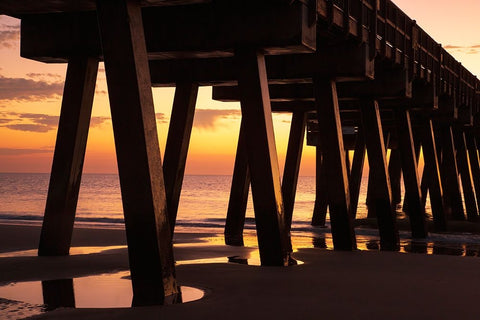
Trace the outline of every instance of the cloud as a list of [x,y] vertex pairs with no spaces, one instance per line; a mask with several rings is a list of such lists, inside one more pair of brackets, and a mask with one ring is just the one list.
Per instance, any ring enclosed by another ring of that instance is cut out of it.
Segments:
[[155,114],[157,122],[161,124],[165,124],[168,123],[169,119],[166,117],[164,113],[157,113]]
[[195,127],[203,129],[213,129],[218,121],[225,119],[238,119],[241,115],[240,110],[234,109],[221,110],[215,109],[196,109],[195,113],[194,124]]
[[43,80],[46,78],[50,78],[57,79],[57,81],[63,79],[63,76],[59,74],[51,73],[27,73],[26,76],[30,78]]
[[463,53],[470,54],[476,54],[480,53],[480,44],[476,44],[476,45],[467,46],[451,45],[446,45],[442,47],[448,51],[450,51]]
[[[0,127],[4,127],[13,130],[19,131],[30,132],[45,133],[57,129],[59,120],[59,116],[56,116],[44,114],[22,113],[8,112],[0,113]],[[110,120],[110,117],[91,117],[90,127],[97,127]]]
[[49,153],[53,152],[52,151],[51,149],[28,149],[8,148],[0,148],[0,156],[8,156],[36,154]]
[[3,48],[13,48],[17,46],[18,46],[20,37],[20,26],[18,25],[14,25],[16,26],[2,24],[1,26],[0,24],[0,49]]
[[42,100],[53,97],[57,98],[61,96],[63,91],[63,82],[54,82],[52,83],[44,81],[36,81],[31,79],[19,78],[9,78],[0,75],[0,100],[15,100],[19,101],[34,100]]

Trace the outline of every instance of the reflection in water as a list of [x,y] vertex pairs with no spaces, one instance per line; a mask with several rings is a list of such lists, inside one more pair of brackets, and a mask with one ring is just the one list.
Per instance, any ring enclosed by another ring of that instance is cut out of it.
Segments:
[[[67,308],[107,308],[130,307],[132,303],[132,288],[129,271],[117,272],[119,273],[106,274],[70,279],[66,279],[39,281],[28,281],[8,284],[0,287],[0,319],[16,319],[39,314],[46,311],[50,311],[60,307]],[[204,291],[191,287],[181,286],[183,304],[184,303],[201,299],[204,295]],[[4,316],[2,310],[9,307],[8,316]]]
[[[439,235],[435,235],[429,239],[421,240],[416,240],[402,239],[400,242],[400,252],[403,253],[425,254],[446,255],[473,257],[480,257],[480,244],[474,243],[470,243],[449,241],[445,241]],[[333,242],[330,233],[320,234],[315,234],[303,235],[298,233],[294,237],[294,243],[297,243],[296,248],[318,248],[330,250],[333,250]],[[377,251],[381,250],[380,241],[377,235],[357,235],[357,244],[358,250],[365,251]],[[311,240],[308,244],[304,239],[308,237]],[[437,240],[436,238],[440,238],[442,240]]]

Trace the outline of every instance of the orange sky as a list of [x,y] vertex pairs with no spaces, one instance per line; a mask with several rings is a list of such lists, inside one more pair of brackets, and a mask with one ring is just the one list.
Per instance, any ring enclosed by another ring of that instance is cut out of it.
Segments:
[[[66,68],[64,64],[44,64],[19,58],[19,21],[10,17],[0,16],[0,172],[50,172],[61,100],[61,95]],[[480,75],[480,23],[477,15],[480,10],[480,0],[458,0],[453,2],[444,0],[393,0],[401,8],[431,35],[436,41],[441,43],[474,74]],[[211,89],[205,87],[200,90],[186,171],[189,174],[231,174],[233,165],[240,120],[240,108],[238,103],[223,103],[210,100]],[[116,167],[113,138],[103,65],[101,65],[98,80],[84,170],[90,173],[116,173]],[[163,119],[169,119],[174,90],[169,88],[153,88],[156,113],[159,114],[158,128],[161,150],[164,150],[168,122]],[[274,122],[280,165],[284,160],[288,135],[290,115],[274,115]],[[302,175],[314,175],[314,147],[305,147],[302,162]]]

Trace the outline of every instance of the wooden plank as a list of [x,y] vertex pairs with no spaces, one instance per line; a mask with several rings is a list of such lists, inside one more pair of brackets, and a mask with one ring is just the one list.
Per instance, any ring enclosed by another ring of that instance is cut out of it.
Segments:
[[437,157],[437,153],[432,120],[427,119],[421,127],[423,132],[421,132],[422,140],[422,148],[425,163],[424,176],[428,177],[429,192],[435,231],[440,232],[447,230],[447,209],[443,193],[443,188],[441,179],[439,162]]
[[354,154],[352,163],[352,167],[349,184],[350,190],[350,208],[351,214],[355,219],[357,212],[358,204],[361,184],[363,176],[363,172],[365,160],[365,150],[366,152],[365,144],[364,129],[360,126],[358,131],[357,136]]
[[83,166],[96,80],[98,65],[98,60],[93,58],[80,57],[71,59],[68,65],[62,103],[61,111],[50,180],[43,223],[40,238],[38,255],[42,256],[68,255],[70,247]]
[[326,171],[326,175],[329,185],[327,193],[333,241],[335,250],[352,250],[356,249],[356,244],[355,233],[353,227],[353,218],[350,213],[349,185],[345,160],[345,149],[343,144],[343,140],[337,94],[335,81],[324,78],[318,75],[314,75],[315,102],[317,106],[317,114],[322,145],[325,157]]
[[174,231],[182,185],[184,176],[186,162],[193,122],[198,91],[198,84],[190,82],[177,83],[169,127],[163,163],[163,170],[170,228],[172,236]]
[[444,187],[444,195],[447,203],[451,210],[451,219],[456,220],[465,220],[464,210],[462,197],[460,191],[460,187],[456,156],[455,157],[456,152],[454,146],[452,130],[450,125],[446,124],[438,124],[437,134],[441,147],[441,168],[442,184]]
[[246,140],[248,160],[250,170],[252,191],[261,263],[263,265],[288,265],[290,261],[288,249],[289,242],[285,228],[284,217],[284,211],[279,172],[274,136],[264,56],[255,50],[248,49],[235,51],[235,56],[240,70],[238,82],[240,90],[242,114],[246,128]]
[[370,170],[372,170],[372,178],[377,187],[372,189],[371,196],[370,205],[374,207],[377,214],[378,223],[380,235],[381,250],[399,250],[399,237],[396,222],[396,214],[391,199],[391,191],[386,160],[386,152],[381,121],[378,104],[374,99],[370,101],[366,101],[362,104],[361,109],[362,122],[365,129],[365,137]]
[[465,138],[463,130],[460,128],[454,129],[454,137],[455,145],[457,153],[457,160],[458,168],[461,178],[462,188],[464,199],[467,216],[468,221],[478,221],[478,211],[474,192],[473,187],[472,176],[468,159]]
[[[297,186],[304,140],[306,125],[306,113],[302,111],[293,112],[287,151],[282,182],[282,192],[284,203],[286,232],[290,234]],[[292,251],[294,250],[290,247]]]
[[320,146],[316,146],[316,166],[315,189],[315,200],[314,207],[311,224],[313,226],[325,226],[328,204],[328,197],[327,193],[329,185],[327,179],[327,167],[325,161],[325,156]]
[[468,128],[465,132],[465,136],[467,147],[470,166],[473,180],[474,184],[476,200],[477,200],[477,204],[480,204],[480,163],[478,153],[478,149],[476,140],[474,135],[473,128]]
[[243,234],[246,212],[250,181],[250,174],[248,166],[247,148],[246,141],[246,126],[242,117],[235,161],[228,207],[224,235],[226,245],[239,246],[244,246]]
[[409,209],[408,214],[413,238],[424,238],[428,236],[426,218],[425,208],[423,205],[421,197],[420,184],[418,173],[417,159],[415,150],[411,125],[410,114],[407,109],[396,109],[395,114],[397,122],[397,132],[399,144],[402,168],[405,187],[405,192],[408,198]]
[[175,297],[180,292],[176,283],[170,228],[168,222],[167,206],[152,94],[140,7],[136,1],[98,0],[97,5],[98,21],[102,42],[109,95],[123,205],[133,292],[133,306],[162,304]]

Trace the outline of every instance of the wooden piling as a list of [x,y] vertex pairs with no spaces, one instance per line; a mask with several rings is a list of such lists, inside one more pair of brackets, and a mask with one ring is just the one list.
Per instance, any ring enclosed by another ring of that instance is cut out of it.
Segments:
[[390,157],[388,165],[388,170],[391,184],[392,192],[392,203],[396,208],[401,202],[401,178],[402,174],[401,157],[400,149],[396,148],[391,150]]
[[98,65],[98,59],[83,57],[71,58],[68,65],[54,155],[43,223],[40,238],[38,254],[44,256],[68,255],[70,247],[83,166],[88,133],[89,129]]
[[467,216],[468,221],[477,221],[478,217],[478,213],[476,201],[474,192],[473,188],[472,175],[470,169],[469,161],[467,153],[465,138],[464,134],[463,129],[457,127],[454,131],[454,138],[457,155],[457,160],[458,168],[461,178],[462,188]]
[[167,138],[163,163],[163,171],[164,177],[170,228],[172,236],[174,231],[184,174],[188,150],[193,123],[198,90],[198,84],[191,82],[180,82],[176,84],[176,88]]
[[386,160],[386,154],[381,121],[377,100],[364,100],[361,105],[361,115],[363,127],[368,129],[365,130],[365,137],[370,170],[372,171],[372,178],[376,187],[372,188],[370,205],[374,207],[377,214],[378,223],[380,235],[381,250],[399,250],[399,237],[396,222],[396,214],[391,202],[391,191]]
[[428,185],[435,231],[442,232],[447,230],[447,211],[448,209],[445,202],[438,158],[437,157],[437,150],[434,135],[432,120],[428,119],[421,125],[422,148],[425,163],[424,172],[422,179],[425,178]]
[[141,9],[138,1],[128,0],[97,0],[97,15],[102,44],[110,103],[123,205],[133,292],[133,306],[162,304],[170,300],[174,300],[179,291],[176,281],[170,228],[168,222],[167,205],[157,132],[147,55],[143,30]]
[[468,128],[465,132],[465,137],[469,160],[474,186],[477,205],[480,206],[480,163],[478,154],[478,150],[477,143],[475,137],[473,128]]
[[315,200],[313,213],[311,225],[314,226],[325,226],[328,204],[328,198],[327,193],[328,189],[327,172],[327,167],[325,163],[325,156],[322,150],[322,146],[316,146],[316,165],[315,188]]
[[458,175],[457,161],[455,156],[456,152],[454,146],[452,130],[450,125],[446,124],[438,124],[438,133],[435,133],[438,137],[441,147],[441,159],[442,157],[441,166],[442,184],[444,187],[444,198],[451,210],[451,219],[456,220],[465,220],[465,217],[462,197],[460,191],[460,187]]
[[352,217],[355,218],[357,214],[358,203],[359,199],[360,189],[363,176],[363,172],[365,160],[365,150],[366,152],[365,144],[364,129],[360,126],[358,130],[355,147],[353,158],[349,184],[350,190],[350,209]]
[[227,213],[224,235],[226,245],[239,246],[244,246],[243,234],[249,190],[250,182],[250,174],[248,166],[248,161],[246,141],[246,126],[243,119],[242,119],[241,123],[233,174]]
[[397,128],[403,176],[405,187],[405,193],[408,198],[409,210],[409,217],[412,235],[413,238],[424,238],[428,236],[427,229],[425,208],[422,203],[420,187],[420,181],[417,169],[417,158],[415,153],[409,109],[396,108],[395,111],[395,116],[397,124]]
[[335,81],[316,75],[314,78],[314,93],[322,147],[324,152],[326,169],[326,177],[329,184],[327,193],[333,241],[335,250],[351,250],[356,249],[356,240],[353,225],[353,218],[350,213],[349,185],[345,160],[345,151],[340,120],[340,115]]
[[287,233],[290,233],[297,186],[302,152],[306,126],[306,112],[300,110],[293,112],[289,138],[282,184],[282,193],[284,201],[285,215],[285,224]]
[[246,128],[246,140],[248,160],[251,178],[252,193],[261,263],[263,266],[287,265],[289,261],[288,245],[289,241],[286,233],[284,219],[284,212],[278,164],[273,128],[264,55],[253,49],[235,50],[235,57],[239,68],[238,81],[242,113]]

